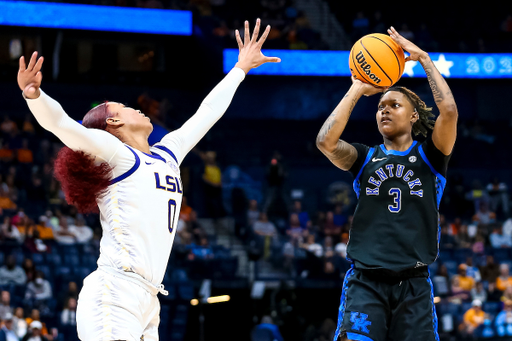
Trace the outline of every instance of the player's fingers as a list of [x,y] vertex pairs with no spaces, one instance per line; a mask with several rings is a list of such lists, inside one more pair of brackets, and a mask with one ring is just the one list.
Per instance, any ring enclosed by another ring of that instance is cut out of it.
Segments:
[[37,61],[36,65],[34,67],[34,71],[39,73],[40,69],[41,70],[43,62],[44,62],[44,57],[41,56]]
[[32,70],[34,67],[36,63],[37,55],[37,51],[35,51],[32,55],[27,68],[28,71],[32,71]]
[[250,42],[249,24],[249,22],[247,21],[245,21],[244,28],[244,43],[247,44]]
[[278,57],[265,57],[265,62],[277,63],[281,62],[281,59]]
[[267,25],[267,26],[264,32],[261,37],[257,43],[261,46],[266,40],[268,36],[271,29],[270,25]]
[[240,36],[239,30],[236,30],[235,33],[236,40],[238,44],[239,49],[240,51],[243,47],[244,46]]
[[25,56],[21,56],[19,60],[19,71],[22,72],[26,70],[26,65],[24,57]]
[[256,42],[259,35],[260,26],[261,22],[262,21],[258,18],[256,21],[256,23],[252,36],[251,40],[252,42]]

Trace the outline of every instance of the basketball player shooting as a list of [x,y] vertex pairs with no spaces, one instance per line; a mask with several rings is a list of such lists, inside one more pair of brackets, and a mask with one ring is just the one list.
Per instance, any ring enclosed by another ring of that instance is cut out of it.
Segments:
[[34,53],[27,66],[22,56],[19,63],[18,83],[31,111],[41,126],[54,134],[67,146],[60,151],[55,164],[55,171],[70,204],[75,205],[83,213],[99,208],[101,224],[103,229],[97,269],[86,278],[78,299],[77,324],[79,338],[84,341],[110,340],[158,340],[158,331],[160,306],[157,293],[167,294],[162,284],[176,231],[182,199],[182,188],[179,166],[186,155],[221,117],[228,107],[239,85],[250,70],[268,62],[280,62],[279,58],[263,56],[261,48],[270,31],[268,25],[259,40],[260,20],[258,20],[251,38],[249,32],[249,23],[245,22],[244,39],[236,32],[239,49],[239,58],[235,66],[204,100],[196,113],[180,128],[164,136],[161,141],[152,146],[148,145],[148,138],[153,128],[148,117],[139,111],[115,102],[104,103],[92,109],[84,116],[82,125],[70,118],[58,103],[41,90],[43,58]]
[[[353,174],[358,203],[354,215],[346,257],[352,261],[352,267],[346,274],[342,290],[337,329],[333,340],[354,340],[377,341],[393,340],[410,341],[430,341],[439,340],[432,285],[427,267],[437,259],[439,231],[438,225],[439,205],[446,182],[447,165],[456,139],[457,107],[449,87],[427,53],[400,35],[393,27],[387,30],[392,39],[411,55],[405,61],[418,61],[423,66],[440,114],[434,122],[431,110],[414,92],[403,87],[378,88],[355,79],[345,96],[323,125],[317,137],[317,146],[334,165]],[[361,96],[370,96],[382,92],[376,114],[377,126],[383,138],[383,144],[372,147],[357,143],[351,144],[340,139],[352,111]],[[421,143],[413,139],[413,135],[426,135],[431,128],[433,132]]]

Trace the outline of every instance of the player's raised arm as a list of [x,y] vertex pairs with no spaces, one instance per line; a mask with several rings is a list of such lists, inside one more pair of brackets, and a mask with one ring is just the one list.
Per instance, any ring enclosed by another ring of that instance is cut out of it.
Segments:
[[268,57],[263,54],[261,49],[270,31],[270,26],[267,26],[261,37],[258,39],[261,21],[258,19],[251,38],[249,31],[249,22],[245,22],[244,36],[243,41],[237,29],[236,38],[239,49],[239,54],[238,61],[235,66],[225,77],[206,97],[197,111],[190,119],[185,122],[181,128],[166,135],[161,142],[173,151],[179,162],[181,162],[185,156],[200,140],[208,131],[222,116],[228,108],[239,85],[250,70],[268,62],[280,62],[279,57]]
[[43,57],[37,58],[37,52],[34,52],[27,66],[24,57],[20,57],[19,63],[18,82],[19,86],[23,93],[31,112],[42,127],[56,135],[65,145],[74,150],[82,150],[92,155],[97,156],[108,162],[114,154],[118,147],[122,144],[120,140],[107,132],[95,129],[88,129],[69,117],[65,112],[59,103],[44,93],[40,88],[42,80],[42,74],[41,69],[44,61]]
[[434,100],[439,110],[440,114],[436,121],[432,135],[432,139],[436,147],[445,155],[450,155],[456,140],[458,113],[457,107],[452,93],[446,81],[437,69],[427,53],[411,42],[403,37],[392,27],[387,31],[393,39],[405,50],[411,54],[405,61],[419,61],[424,69],[433,94]]
[[352,78],[352,85],[346,94],[338,105],[327,119],[321,128],[317,136],[316,145],[320,150],[334,165],[343,170],[348,171],[357,159],[357,150],[350,144],[340,139],[341,135],[344,131],[349,118],[355,105],[362,95],[369,96],[383,91],[385,88],[377,88],[371,85],[362,82],[356,79]]

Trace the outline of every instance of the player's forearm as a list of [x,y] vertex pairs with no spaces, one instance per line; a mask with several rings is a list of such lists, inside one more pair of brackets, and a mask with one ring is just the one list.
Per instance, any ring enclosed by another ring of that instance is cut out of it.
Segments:
[[234,68],[224,78],[206,97],[197,111],[178,131],[181,138],[181,149],[182,155],[186,155],[200,140],[209,130],[224,114],[231,102],[238,87],[245,77],[245,72],[239,68]]
[[107,132],[94,129],[88,129],[83,126],[68,116],[60,104],[41,90],[40,95],[35,99],[27,99],[27,104],[29,108],[39,124],[45,129],[53,133],[68,147],[74,150],[81,150],[103,159],[108,162],[115,153],[120,145],[122,145],[121,141]]
[[457,109],[455,101],[452,93],[446,81],[435,66],[427,53],[425,55],[419,58],[419,61],[423,67],[427,76],[428,81],[433,94],[434,100],[439,110],[441,115],[452,115],[457,116]]
[[362,95],[360,84],[353,84],[347,93],[324,123],[317,136],[316,143],[319,149],[323,152],[335,149],[344,130],[354,107],[357,102]]

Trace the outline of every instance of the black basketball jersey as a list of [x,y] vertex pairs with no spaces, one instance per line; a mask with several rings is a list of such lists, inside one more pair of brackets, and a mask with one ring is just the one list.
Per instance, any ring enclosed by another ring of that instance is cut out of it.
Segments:
[[358,158],[350,170],[355,176],[353,187],[359,200],[354,214],[346,256],[355,263],[356,268],[368,269],[381,268],[398,271],[430,264],[436,260],[438,253],[438,244],[440,235],[439,220],[439,206],[446,182],[445,177],[449,157],[441,153],[435,146],[430,137],[424,143],[414,142],[407,151],[386,150],[383,144],[371,148],[360,144],[352,144],[358,151]]

